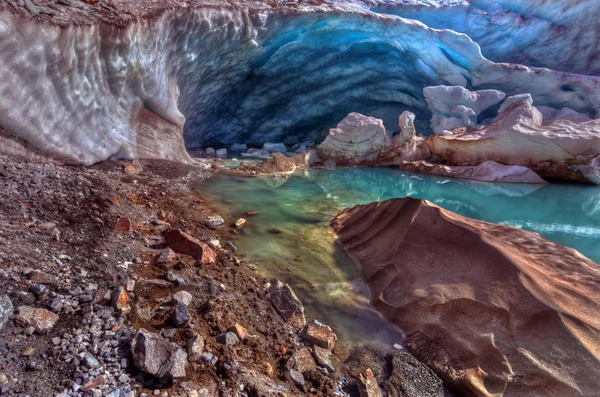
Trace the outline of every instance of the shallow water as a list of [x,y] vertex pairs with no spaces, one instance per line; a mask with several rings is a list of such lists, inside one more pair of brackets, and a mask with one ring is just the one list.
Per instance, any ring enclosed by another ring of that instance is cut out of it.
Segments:
[[409,196],[429,200],[447,209],[472,218],[515,226],[534,231],[553,241],[576,249],[596,262],[600,262],[600,187],[572,184],[533,185],[519,184],[492,184],[414,174],[387,168],[342,168],[334,170],[304,170],[288,178],[259,178],[219,176],[200,183],[195,187],[222,204],[228,212],[232,222],[249,211],[258,211],[258,215],[245,218],[249,221],[236,241],[239,256],[258,261],[263,275],[276,277],[292,285],[305,305],[308,318],[316,318],[333,326],[346,341],[380,341],[389,343],[402,342],[401,334],[379,317],[368,304],[368,288],[361,282],[358,268],[335,244],[328,228],[329,221],[343,208],[365,203]]

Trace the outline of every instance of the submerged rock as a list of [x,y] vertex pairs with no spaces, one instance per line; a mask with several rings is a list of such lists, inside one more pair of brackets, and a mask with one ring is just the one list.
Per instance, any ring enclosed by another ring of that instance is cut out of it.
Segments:
[[362,276],[372,289],[373,304],[381,313],[408,333],[422,331],[442,345],[459,364],[431,366],[446,379],[461,379],[455,372],[466,369],[462,386],[472,393],[483,395],[529,396],[538,394],[541,387],[547,396],[592,395],[596,392],[600,371],[596,346],[600,343],[600,296],[596,293],[600,288],[600,267],[576,251],[546,240],[537,234],[507,226],[473,220],[442,209],[426,201],[409,198],[357,206],[342,213],[331,222],[341,246],[362,265]]

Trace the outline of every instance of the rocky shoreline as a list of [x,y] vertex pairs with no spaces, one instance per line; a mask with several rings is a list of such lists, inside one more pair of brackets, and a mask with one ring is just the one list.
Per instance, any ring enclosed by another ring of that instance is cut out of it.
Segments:
[[[405,352],[389,347],[353,346],[338,350],[335,331],[318,321],[304,318],[303,307],[290,286],[258,276],[255,262],[237,259],[232,234],[234,218],[215,230],[218,210],[199,195],[188,190],[189,183],[210,177],[210,171],[166,161],[107,162],[89,168],[26,163],[0,158],[1,199],[0,240],[5,248],[0,255],[0,331],[2,357],[0,361],[0,395],[29,397],[68,396],[282,396],[380,396],[382,391],[368,387],[374,375],[389,395],[443,396],[443,384],[436,375]],[[411,370],[416,377],[400,377],[395,374]],[[418,394],[397,394],[406,389]]]

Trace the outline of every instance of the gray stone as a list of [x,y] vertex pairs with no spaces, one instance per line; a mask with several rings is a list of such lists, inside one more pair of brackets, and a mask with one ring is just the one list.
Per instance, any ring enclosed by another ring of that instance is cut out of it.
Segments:
[[174,309],[171,315],[171,322],[177,327],[182,327],[188,324],[190,319],[190,315],[189,313],[188,306],[180,302]]
[[87,368],[93,369],[99,366],[100,364],[99,362],[94,356],[90,355],[86,355],[83,360],[83,362]]
[[47,287],[43,284],[33,284],[29,289],[29,291],[35,295],[37,297],[39,297],[43,295],[48,293],[49,291],[48,287]]
[[191,294],[189,292],[185,291],[179,291],[172,296],[172,302],[176,304],[183,304],[187,306],[191,303],[193,298]]
[[290,286],[276,279],[271,279],[271,285],[268,290],[267,298],[275,308],[285,322],[291,325],[297,329],[303,328],[306,323],[303,306]]
[[210,216],[205,220],[205,224],[209,227],[216,227],[224,224],[225,223],[223,218],[219,215],[212,215],[214,216]]
[[9,297],[5,294],[0,295],[0,330],[4,327],[14,312],[14,308],[12,302]]
[[204,346],[204,340],[202,336],[198,335],[194,335],[188,340],[187,349],[188,357],[189,361],[193,362],[197,362],[201,360],[203,352]]
[[184,377],[187,363],[187,354],[177,345],[169,342],[159,335],[150,332],[144,329],[140,329],[132,341],[132,350],[135,366],[145,372],[158,377],[167,376],[173,378]]
[[339,363],[339,361],[331,351],[320,347],[315,345],[313,348],[313,355],[318,365],[325,368],[330,372],[334,372],[335,368]]
[[63,304],[62,300],[60,298],[56,298],[50,303],[49,308],[50,310],[55,313],[60,313],[58,312],[62,311],[64,305]]
[[226,346],[233,346],[239,343],[240,341],[236,334],[232,332],[227,332],[217,336],[216,340]]
[[300,371],[295,369],[291,369],[289,375],[293,382],[297,385],[301,387],[305,385],[305,380],[303,375]]

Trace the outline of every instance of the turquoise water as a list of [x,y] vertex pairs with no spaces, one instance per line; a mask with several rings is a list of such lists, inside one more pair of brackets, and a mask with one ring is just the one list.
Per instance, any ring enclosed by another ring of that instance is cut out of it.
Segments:
[[329,222],[341,209],[363,203],[410,196],[429,200],[447,209],[468,217],[532,230],[553,241],[576,249],[596,262],[600,261],[600,187],[574,184],[531,185],[517,184],[492,184],[414,174],[387,168],[341,168],[334,170],[303,170],[287,178],[259,178],[220,176],[199,183],[196,188],[221,203],[231,223],[249,211],[257,211],[258,215],[247,218],[248,224],[235,239],[239,256],[258,261],[259,268],[264,275],[276,277],[291,284],[305,304],[309,318],[316,318],[329,323],[348,341],[378,340],[393,343],[401,341],[401,335],[378,316],[368,304],[368,288],[361,282],[357,266],[336,246],[328,228]]

